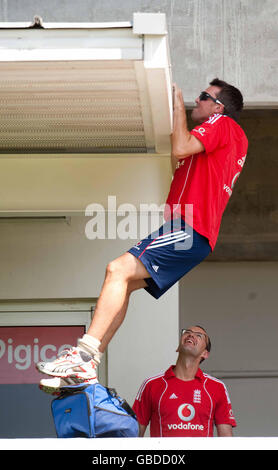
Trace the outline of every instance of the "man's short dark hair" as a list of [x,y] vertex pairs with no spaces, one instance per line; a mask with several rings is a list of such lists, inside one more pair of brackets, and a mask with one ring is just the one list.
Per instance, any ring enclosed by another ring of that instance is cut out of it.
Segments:
[[209,353],[211,349],[211,342],[210,338],[207,333],[204,327],[203,327],[199,325],[194,325],[197,327],[201,329],[205,332],[206,336],[206,348]]
[[236,121],[238,121],[241,112],[243,108],[243,97],[240,91],[235,87],[231,85],[224,81],[217,78],[214,78],[210,83],[211,86],[216,86],[222,89],[217,95],[217,99],[224,105],[224,114],[230,117]]
[[[211,350],[211,342],[210,338],[207,333],[205,329],[204,327],[203,329],[203,327],[199,325],[194,325],[197,327],[203,330],[206,334],[206,349],[209,353]],[[201,358],[200,363],[204,361],[204,359],[202,359]]]

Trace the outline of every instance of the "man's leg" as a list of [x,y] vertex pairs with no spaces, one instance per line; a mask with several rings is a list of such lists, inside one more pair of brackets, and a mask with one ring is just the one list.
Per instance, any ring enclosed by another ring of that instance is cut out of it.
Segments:
[[105,279],[92,321],[87,334],[96,338],[102,343],[106,336],[105,342],[107,347],[107,341],[108,335],[112,337],[124,319],[128,304],[129,297],[131,292],[136,289],[147,286],[143,279],[150,277],[142,262],[129,253],[126,253],[110,263],[107,267]]
[[107,267],[105,279],[92,321],[88,331],[78,342],[78,348],[74,348],[61,357],[51,362],[45,363],[38,363],[37,367],[40,372],[57,377],[76,377],[79,381],[83,380],[96,379],[96,366],[99,362],[99,353],[103,352],[119,327],[123,322],[127,309],[130,293],[134,290],[145,286],[144,278],[151,277],[142,262],[129,253],[126,253],[110,263]]
[[[108,332],[104,336],[101,342],[99,349],[98,355],[100,360],[102,353],[106,350],[107,346],[114,335],[122,323],[125,317],[131,293],[138,289],[146,287],[146,283],[143,279],[129,282],[127,296],[124,304],[122,308],[115,317],[112,323]],[[76,378],[65,378],[55,377],[51,379],[49,378],[42,379],[40,382],[40,389],[45,392],[52,395],[60,395],[61,391],[60,392],[61,387],[68,385],[72,385],[76,383]],[[97,380],[96,374],[95,377],[91,377],[84,381],[88,383],[95,383]]]
[[[146,282],[143,280],[131,280],[128,285],[128,289],[124,304],[123,304],[122,308],[115,317],[110,327],[103,337],[100,345],[99,350],[101,354],[105,351],[109,343],[123,322],[126,314],[131,293],[139,289],[143,288],[147,286]],[[93,320],[90,328],[93,332],[93,328],[94,318]]]

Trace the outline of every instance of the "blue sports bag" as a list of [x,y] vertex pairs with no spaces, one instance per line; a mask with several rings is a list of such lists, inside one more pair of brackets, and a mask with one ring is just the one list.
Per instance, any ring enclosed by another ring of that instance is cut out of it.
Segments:
[[107,388],[98,383],[94,384],[80,384],[63,387],[60,396],[52,401],[51,406],[57,437],[62,438],[87,437],[91,438],[114,437],[138,437],[139,432],[139,428],[135,413],[125,400],[119,397],[114,389]]

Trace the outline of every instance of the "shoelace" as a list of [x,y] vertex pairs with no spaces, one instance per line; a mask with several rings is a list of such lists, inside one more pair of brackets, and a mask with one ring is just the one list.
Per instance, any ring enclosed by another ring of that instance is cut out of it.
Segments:
[[73,356],[73,352],[76,351],[77,348],[68,348],[67,350],[67,348],[63,350],[58,354],[57,358],[60,359],[61,357],[65,357],[65,358]]

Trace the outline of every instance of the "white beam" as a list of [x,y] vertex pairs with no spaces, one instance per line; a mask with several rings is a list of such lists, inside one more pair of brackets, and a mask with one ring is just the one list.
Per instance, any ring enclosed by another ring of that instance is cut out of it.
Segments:
[[156,149],[157,153],[170,153],[170,135],[172,131],[173,115],[172,88],[172,82],[170,58],[168,41],[166,35],[158,36],[146,35],[144,38],[144,64],[149,93],[150,105],[152,113],[152,119],[156,145]]
[[32,29],[21,29],[19,33],[15,34],[15,29],[0,29],[0,49],[1,47],[0,61],[4,62],[25,61],[33,61],[96,60],[113,60],[128,59],[139,60],[143,58],[142,45],[142,38],[132,34],[132,30],[124,28],[108,29]]
[[166,14],[162,13],[141,13],[137,12],[139,13],[134,13],[133,18],[133,34],[140,34],[163,35],[167,34]]

